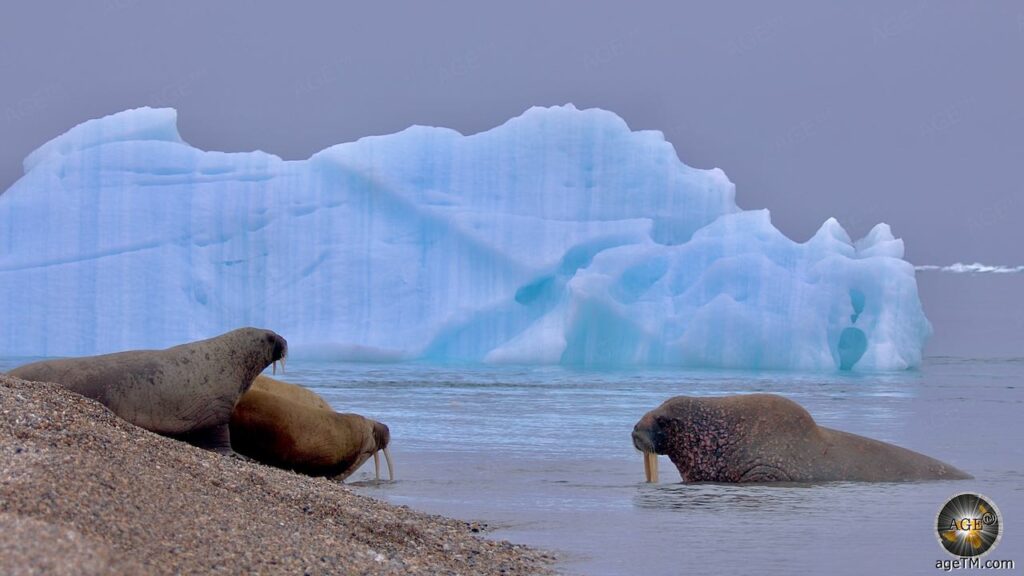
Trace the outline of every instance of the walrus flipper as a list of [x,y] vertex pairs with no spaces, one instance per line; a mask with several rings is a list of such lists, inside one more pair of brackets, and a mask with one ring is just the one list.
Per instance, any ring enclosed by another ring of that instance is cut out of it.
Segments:
[[186,442],[196,447],[212,451],[224,455],[233,455],[235,453],[231,446],[230,433],[228,424],[222,424],[203,428],[196,429],[181,434],[173,435],[169,435],[169,437]]

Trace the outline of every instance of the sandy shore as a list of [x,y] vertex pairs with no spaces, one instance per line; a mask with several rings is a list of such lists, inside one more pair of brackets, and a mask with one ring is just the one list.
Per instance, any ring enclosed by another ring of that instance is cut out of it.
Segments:
[[473,534],[480,527],[391,505],[355,494],[339,483],[303,476],[211,453],[148,432],[119,419],[101,405],[50,384],[31,383],[0,375],[0,572],[7,574],[79,574],[276,573],[299,574],[534,574],[547,572],[552,557],[524,547],[482,539]]

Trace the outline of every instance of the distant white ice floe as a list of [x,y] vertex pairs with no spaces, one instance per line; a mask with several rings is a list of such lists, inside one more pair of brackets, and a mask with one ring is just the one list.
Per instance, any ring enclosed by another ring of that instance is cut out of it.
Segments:
[[914,266],[917,271],[933,271],[962,274],[967,273],[981,273],[1004,274],[1024,273],[1024,265],[1018,266],[989,265],[976,262],[970,264],[958,263],[946,266],[930,265],[924,265]]

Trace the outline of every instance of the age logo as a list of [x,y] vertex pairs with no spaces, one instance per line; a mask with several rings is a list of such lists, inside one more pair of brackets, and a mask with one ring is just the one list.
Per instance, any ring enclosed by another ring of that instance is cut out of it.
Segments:
[[937,522],[938,539],[943,548],[956,557],[973,557],[983,555],[995,547],[1001,536],[1000,514],[994,504],[984,496],[974,493],[963,493],[953,496],[939,511]]

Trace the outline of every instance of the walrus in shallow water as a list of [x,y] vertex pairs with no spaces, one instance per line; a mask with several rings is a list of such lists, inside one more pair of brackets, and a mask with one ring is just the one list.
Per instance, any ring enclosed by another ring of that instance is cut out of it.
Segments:
[[238,452],[263,463],[315,476],[325,476],[343,480],[355,472],[370,456],[374,457],[376,479],[380,479],[379,452],[383,451],[387,462],[390,480],[394,480],[394,470],[389,450],[390,432],[386,425],[355,414],[337,413],[318,395],[307,389],[262,375],[240,399],[232,414],[230,422],[232,448]]
[[285,359],[287,348],[286,340],[272,331],[253,328],[241,328],[210,339],[177,346],[163,350],[141,350],[89,357],[41,361],[16,368],[9,375],[27,380],[57,383],[73,391],[101,402],[120,417],[147,430],[186,441],[200,447],[225,453],[232,452],[228,424],[237,400],[268,365]]
[[679,396],[668,400],[642,417],[632,432],[634,446],[643,453],[648,482],[657,482],[657,454],[666,454],[678,469],[684,482],[727,482],[902,481],[972,478],[968,474],[933,458],[893,445],[853,434],[818,426],[808,412],[798,404],[780,396],[765,393],[724,397],[704,398]]

